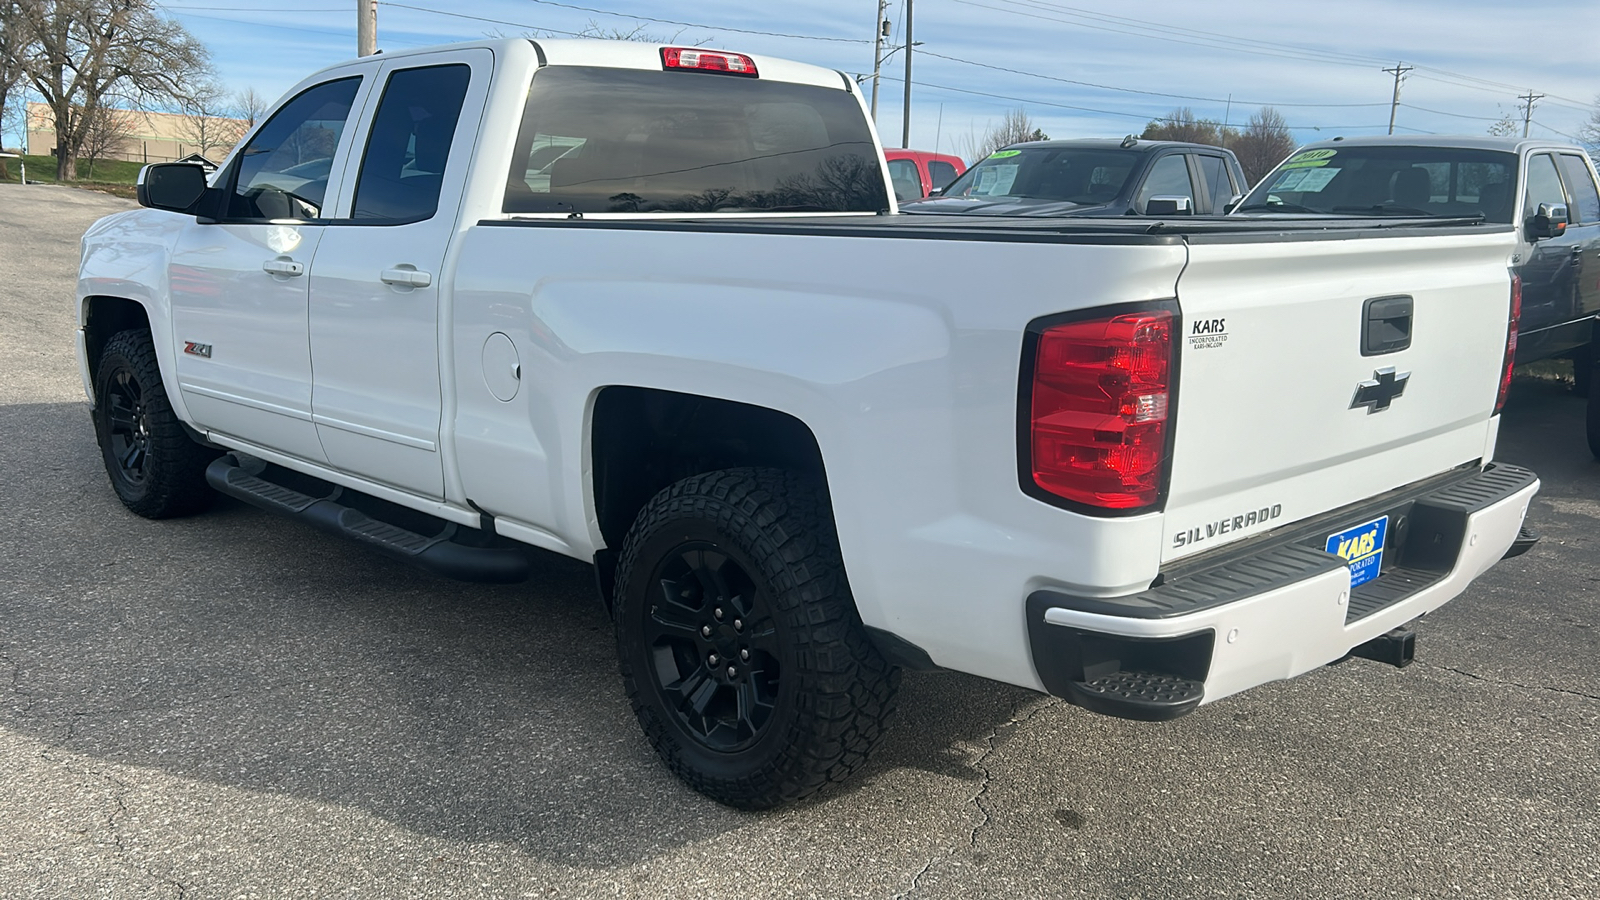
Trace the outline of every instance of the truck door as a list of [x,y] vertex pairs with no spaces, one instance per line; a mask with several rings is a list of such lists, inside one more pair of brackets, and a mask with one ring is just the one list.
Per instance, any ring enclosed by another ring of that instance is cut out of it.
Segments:
[[218,177],[214,186],[214,221],[184,225],[173,252],[169,276],[179,389],[197,423],[207,429],[306,460],[326,461],[312,422],[307,271],[325,229],[322,208],[325,197],[334,197],[352,141],[346,126],[361,89],[361,76],[332,79],[304,90],[278,109]]
[[[1588,333],[1576,337],[1576,330],[1567,326],[1579,317],[1577,269],[1582,248],[1582,229],[1570,225],[1561,236],[1537,239],[1526,251],[1527,258],[1519,268],[1523,293],[1522,327],[1519,331],[1517,362],[1538,360],[1560,353],[1588,340]],[[1526,241],[1528,224],[1541,204],[1568,206],[1553,154],[1537,153],[1528,158],[1522,213],[1517,227],[1524,229]]]
[[363,119],[364,148],[345,181],[351,186],[340,224],[327,230],[310,274],[310,345],[314,384],[312,398],[313,421],[330,465],[348,472],[435,499],[444,497],[441,456],[440,306],[449,284],[444,262],[457,229],[463,187],[492,66],[492,52],[479,49],[410,57],[382,67],[376,89],[380,98]]
[[1575,278],[1577,282],[1578,315],[1586,318],[1600,315],[1600,192],[1596,186],[1595,177],[1584,158],[1575,153],[1563,153],[1558,157],[1566,186],[1569,204],[1569,232],[1574,232]]

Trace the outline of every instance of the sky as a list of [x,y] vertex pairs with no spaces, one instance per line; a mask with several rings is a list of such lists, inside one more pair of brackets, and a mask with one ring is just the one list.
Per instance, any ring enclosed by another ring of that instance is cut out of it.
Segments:
[[[914,0],[910,146],[959,153],[1010,110],[1020,108],[1052,138],[1120,136],[1141,131],[1148,121],[1186,105],[1198,116],[1240,125],[1264,104],[1278,108],[1300,142],[1387,131],[1395,77],[1382,69],[1405,65],[1395,133],[1481,134],[1506,113],[1522,124],[1522,93],[1543,94],[1531,110],[1533,136],[1574,137],[1593,111],[1600,91],[1600,64],[1588,50],[1588,37],[1600,32],[1600,2],[1589,0],[1333,0],[1315,4],[1265,0],[1145,0],[1137,4],[1099,0]],[[582,31],[588,25],[627,31],[638,27],[674,42],[790,58],[862,76],[872,73],[874,0],[475,0],[380,0],[378,12],[378,46],[399,49],[485,37]],[[355,55],[356,0],[164,0],[159,5],[211,48],[217,74],[226,87],[276,97],[311,71]],[[898,50],[881,69],[877,124],[885,146],[902,146],[904,50]],[[891,23],[890,48],[905,43],[907,0],[888,0],[884,15]]]

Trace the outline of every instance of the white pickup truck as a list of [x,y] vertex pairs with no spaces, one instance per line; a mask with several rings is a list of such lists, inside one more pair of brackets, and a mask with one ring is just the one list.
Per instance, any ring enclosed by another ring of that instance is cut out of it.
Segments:
[[897,215],[878,142],[852,80],[836,72],[759,56],[628,43],[503,40],[369,57],[324,70],[296,86],[207,183],[193,166],[150,165],[140,179],[141,209],[103,219],[85,235],[78,293],[82,371],[111,484],[131,511],[152,518],[198,512],[218,490],[454,577],[507,582],[526,577],[528,546],[591,561],[615,620],[623,682],[646,733],[672,771],[718,801],[754,809],[802,797],[858,769],[890,716],[900,667],[944,667],[1046,692],[1109,715],[1158,720],[1355,654],[1408,663],[1412,623],[1532,537],[1518,532],[1539,482],[1530,471],[1492,461],[1516,323],[1512,227],[1464,220],[1011,219]]

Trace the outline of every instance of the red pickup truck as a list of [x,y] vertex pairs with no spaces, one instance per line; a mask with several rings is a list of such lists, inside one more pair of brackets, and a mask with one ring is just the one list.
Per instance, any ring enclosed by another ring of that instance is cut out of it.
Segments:
[[884,154],[887,161],[893,190],[901,203],[926,198],[933,189],[947,185],[966,170],[965,162],[956,156],[932,152],[906,149],[885,149]]

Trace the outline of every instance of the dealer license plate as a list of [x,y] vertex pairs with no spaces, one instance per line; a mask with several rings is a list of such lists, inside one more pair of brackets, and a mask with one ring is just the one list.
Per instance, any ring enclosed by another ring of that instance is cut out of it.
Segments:
[[1386,539],[1389,516],[1385,516],[1327,537],[1325,551],[1345,559],[1349,568],[1352,587],[1363,584],[1379,576]]

